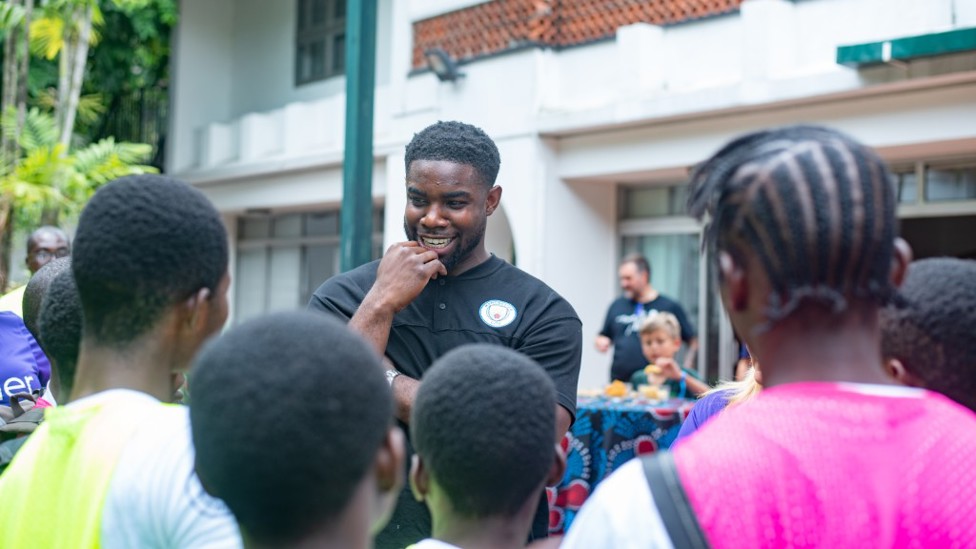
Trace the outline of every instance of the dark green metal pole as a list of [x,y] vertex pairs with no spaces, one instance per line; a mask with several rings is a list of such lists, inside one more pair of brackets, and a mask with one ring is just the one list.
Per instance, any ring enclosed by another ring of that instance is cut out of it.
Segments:
[[341,212],[341,270],[348,271],[371,260],[372,236],[372,203],[371,198],[373,157],[372,153],[377,9],[375,0],[348,0],[346,14],[346,108],[343,197]]

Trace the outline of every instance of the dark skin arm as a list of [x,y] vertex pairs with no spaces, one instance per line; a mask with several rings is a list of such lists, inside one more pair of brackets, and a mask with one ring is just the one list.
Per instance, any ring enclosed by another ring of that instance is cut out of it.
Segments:
[[[376,281],[349,322],[349,326],[365,337],[382,357],[385,353],[394,316],[420,294],[431,279],[448,274],[446,268],[438,259],[436,252],[426,250],[413,240],[391,245],[378,266]],[[400,374],[394,381],[392,388],[394,397],[396,417],[406,422],[409,418],[412,405],[420,382]],[[387,360],[383,360],[389,369],[395,367]]]
[[569,412],[560,405],[556,404],[556,424],[555,443],[560,444],[564,436],[571,426],[571,416]]
[[[376,281],[349,322],[349,326],[365,337],[381,355],[385,354],[390,331],[395,314],[404,308],[418,296],[430,280],[447,274],[446,268],[437,258],[437,253],[422,248],[417,242],[410,241],[391,245],[378,266]],[[408,424],[413,404],[420,385],[420,381],[401,374],[395,378],[392,387],[395,405],[395,417]],[[557,404],[555,441],[559,443],[571,425],[571,417],[568,411]],[[395,368],[388,360],[383,360],[388,368]]]
[[438,259],[437,253],[423,248],[417,242],[409,241],[391,245],[378,266],[376,281],[349,322],[349,326],[365,337],[381,355],[385,354],[390,331],[395,314],[404,308],[420,294],[431,279],[448,274],[446,268]]

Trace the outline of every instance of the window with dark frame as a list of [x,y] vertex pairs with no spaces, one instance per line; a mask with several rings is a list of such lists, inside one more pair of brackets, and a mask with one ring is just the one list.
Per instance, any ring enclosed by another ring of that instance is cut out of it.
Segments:
[[295,84],[300,85],[344,74],[345,70],[345,42],[346,0],[298,0],[296,43]]

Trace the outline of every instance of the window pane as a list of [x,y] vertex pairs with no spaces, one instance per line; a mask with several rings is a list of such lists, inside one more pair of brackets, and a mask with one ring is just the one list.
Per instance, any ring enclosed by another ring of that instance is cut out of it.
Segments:
[[278,238],[287,237],[300,237],[302,234],[302,214],[289,214],[276,217],[274,223],[274,237]]
[[688,185],[677,185],[669,188],[669,202],[670,204],[669,215],[687,215],[687,202],[689,194],[689,189]]
[[237,273],[234,281],[235,307],[234,317],[235,323],[239,323],[262,314],[265,310],[267,279],[266,263],[267,255],[267,249],[261,249],[239,250],[237,257]]
[[623,219],[672,216],[683,216],[687,214],[688,186],[683,184],[663,187],[658,186],[642,188],[625,189],[623,197]]
[[335,245],[322,245],[318,246],[309,246],[305,248],[305,264],[302,303],[306,304],[314,292],[324,281],[338,273],[338,265],[339,247]]
[[373,232],[382,234],[384,227],[384,209],[382,206],[375,209],[373,213]]
[[307,81],[311,76],[311,61],[308,47],[299,44],[296,54],[296,65],[297,75],[296,77],[299,82]]
[[308,12],[310,5],[310,0],[299,0],[297,13],[298,19],[298,26],[299,32],[307,27],[309,23],[308,16]]
[[972,200],[976,199],[976,168],[965,168],[963,169],[942,170],[930,169],[926,171],[926,201]]
[[271,221],[269,217],[243,217],[240,219],[239,232],[239,238],[243,240],[264,239],[270,236]]
[[625,191],[624,200],[624,218],[629,219],[645,217],[656,217],[667,216],[669,213],[669,200],[670,202],[669,189],[666,187],[653,187],[655,188],[634,189]]
[[331,74],[344,73],[345,63],[345,38],[343,33],[334,37],[333,40]]
[[339,234],[339,216],[337,211],[331,212],[306,214],[306,223],[305,236],[335,236]]
[[310,78],[316,78],[324,76],[325,72],[325,42],[320,40],[309,43],[308,49],[309,47],[309,72]]
[[301,255],[299,246],[291,247],[276,247],[272,249],[270,260],[270,282],[267,290],[269,295],[267,311],[292,310],[298,309],[301,295],[299,288],[300,278]]
[[917,179],[915,171],[905,172],[892,174],[892,178],[899,203],[914,203],[918,201],[917,192]]
[[311,0],[312,4],[311,15],[311,20],[312,24],[319,25],[325,22],[326,14],[326,0]]

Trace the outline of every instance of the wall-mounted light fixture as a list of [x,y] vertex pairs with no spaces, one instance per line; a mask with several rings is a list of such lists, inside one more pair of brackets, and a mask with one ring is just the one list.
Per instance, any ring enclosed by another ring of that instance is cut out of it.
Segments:
[[433,71],[440,81],[455,81],[459,78],[464,77],[464,73],[459,71],[457,62],[445,51],[440,48],[431,48],[424,51],[424,55],[431,70]]

